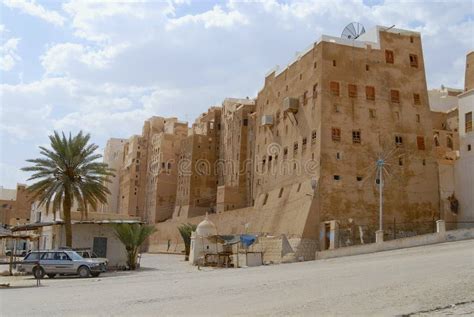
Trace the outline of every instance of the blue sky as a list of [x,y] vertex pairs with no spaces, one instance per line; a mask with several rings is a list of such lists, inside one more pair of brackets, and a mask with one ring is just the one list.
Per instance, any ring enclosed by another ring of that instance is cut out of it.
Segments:
[[294,56],[296,51],[303,50],[323,34],[339,36],[346,23],[357,21],[370,28],[376,25],[396,26],[422,32],[428,88],[437,88],[442,84],[452,87],[463,87],[465,54],[474,48],[474,13],[472,1],[379,1],[375,0],[353,1],[185,1],[143,1],[139,3],[102,1],[54,1],[0,0],[0,96],[1,106],[0,129],[0,185],[13,188],[17,182],[24,182],[28,175],[19,171],[26,159],[38,156],[38,145],[47,144],[47,137],[53,130],[76,131],[82,129],[92,134],[93,141],[102,147],[109,137],[125,137],[141,133],[142,121],[153,115],[174,116],[190,121],[209,107],[221,103],[225,97],[254,97],[263,84],[265,73],[277,64],[285,66]]

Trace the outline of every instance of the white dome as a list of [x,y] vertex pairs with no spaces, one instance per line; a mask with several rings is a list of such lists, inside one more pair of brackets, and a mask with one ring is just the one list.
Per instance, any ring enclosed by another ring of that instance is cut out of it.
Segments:
[[217,235],[217,229],[214,223],[209,220],[208,219],[206,214],[206,218],[203,221],[199,223],[196,229],[196,234],[201,237],[207,237],[215,235]]

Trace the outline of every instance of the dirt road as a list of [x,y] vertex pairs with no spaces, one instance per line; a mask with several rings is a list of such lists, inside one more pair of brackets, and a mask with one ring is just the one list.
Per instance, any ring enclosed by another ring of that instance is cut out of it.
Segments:
[[[41,288],[32,287],[34,280],[22,278],[11,280],[12,286],[24,286],[0,290],[0,311],[2,316],[81,316],[90,315],[111,316],[126,315],[130,316],[151,315],[212,315],[216,316],[231,315],[395,315],[415,313],[426,315],[444,310],[474,314],[474,240],[469,240],[373,254],[309,262],[240,269],[206,269],[199,271],[183,261],[181,256],[161,255],[145,255],[142,261],[143,270],[139,272],[127,272],[109,273],[98,278],[82,279],[77,278],[45,279]],[[464,303],[457,306],[449,307],[458,303]]]

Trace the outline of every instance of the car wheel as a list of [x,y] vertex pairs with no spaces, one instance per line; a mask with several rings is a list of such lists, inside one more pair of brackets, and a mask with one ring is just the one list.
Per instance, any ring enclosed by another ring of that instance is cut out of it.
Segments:
[[94,272],[90,274],[92,275],[90,276],[94,277],[98,277],[100,274],[100,272]]
[[47,274],[48,277],[52,279],[53,278],[57,275],[55,274]]
[[78,270],[78,273],[81,278],[86,278],[90,276],[90,272],[89,268],[85,266],[81,266]]
[[37,268],[34,268],[33,270],[33,274],[36,279],[40,279],[44,278],[45,272],[43,268],[41,267]]

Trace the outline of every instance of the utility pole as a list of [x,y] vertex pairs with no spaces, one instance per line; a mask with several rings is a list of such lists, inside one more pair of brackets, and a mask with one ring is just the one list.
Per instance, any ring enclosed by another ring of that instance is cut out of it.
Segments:
[[377,162],[378,169],[379,175],[379,230],[383,230],[383,167],[384,163],[383,159],[379,159]]

